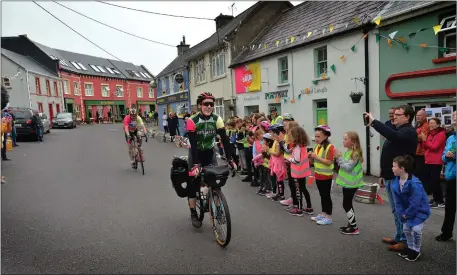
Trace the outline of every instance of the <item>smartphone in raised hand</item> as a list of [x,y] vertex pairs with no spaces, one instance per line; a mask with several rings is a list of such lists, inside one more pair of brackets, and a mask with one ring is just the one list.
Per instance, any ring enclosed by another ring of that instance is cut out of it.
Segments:
[[369,124],[369,119],[368,115],[363,114],[363,116],[364,126],[368,126]]

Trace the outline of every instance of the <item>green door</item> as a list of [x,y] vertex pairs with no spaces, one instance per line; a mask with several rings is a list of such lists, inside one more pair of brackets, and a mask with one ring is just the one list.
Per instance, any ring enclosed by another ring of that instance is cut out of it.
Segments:
[[323,109],[317,109],[316,118],[317,125],[324,125],[322,124],[328,125],[327,109],[325,108],[321,108]]

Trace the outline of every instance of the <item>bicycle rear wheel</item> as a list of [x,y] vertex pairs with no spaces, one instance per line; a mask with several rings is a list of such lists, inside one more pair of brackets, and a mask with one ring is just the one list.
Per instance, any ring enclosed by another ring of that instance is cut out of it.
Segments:
[[224,195],[220,189],[211,189],[211,198],[209,202],[209,206],[210,220],[214,235],[215,235],[217,243],[222,247],[226,247],[230,243],[231,237],[231,219],[229,210],[228,205],[226,199]]

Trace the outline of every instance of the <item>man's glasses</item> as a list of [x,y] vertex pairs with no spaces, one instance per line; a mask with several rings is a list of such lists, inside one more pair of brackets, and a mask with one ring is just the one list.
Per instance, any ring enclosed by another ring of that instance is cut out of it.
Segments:
[[214,107],[214,102],[203,102],[202,105],[206,107],[210,107],[208,106],[213,107]]
[[393,115],[399,117],[400,116],[404,116],[405,114],[404,113],[400,114],[396,113]]

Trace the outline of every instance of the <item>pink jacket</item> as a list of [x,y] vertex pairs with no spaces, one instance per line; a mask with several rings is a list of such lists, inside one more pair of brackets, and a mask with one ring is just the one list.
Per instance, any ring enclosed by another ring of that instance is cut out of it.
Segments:
[[445,147],[446,141],[446,137],[444,128],[440,128],[430,131],[429,135],[428,135],[426,140],[422,144],[423,148],[425,151],[425,164],[430,164],[443,165],[442,159],[442,155]]

